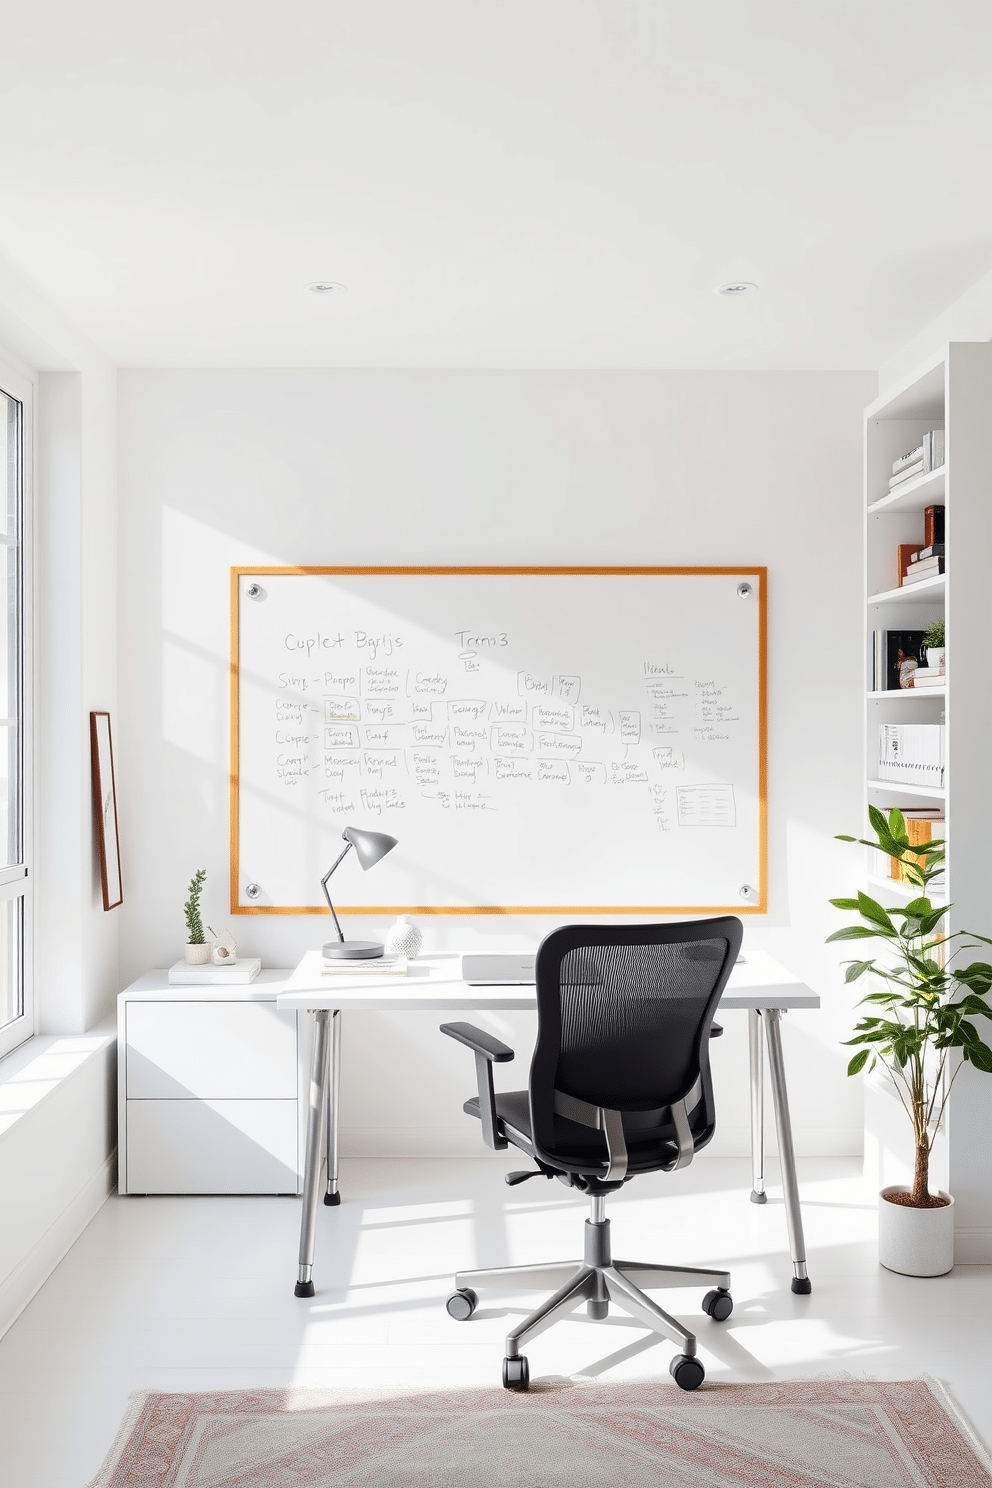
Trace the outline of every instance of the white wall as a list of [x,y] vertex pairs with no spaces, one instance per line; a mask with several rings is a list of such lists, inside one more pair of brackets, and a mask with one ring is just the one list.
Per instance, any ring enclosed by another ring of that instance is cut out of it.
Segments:
[[[850,659],[859,654],[861,411],[877,390],[869,374],[368,372],[277,371],[128,371],[120,373],[120,788],[125,886],[121,970],[125,980],[182,955],[185,886],[196,867],[207,868],[206,919],[217,928],[231,922],[245,952],[286,967],[326,935],[326,919],[273,916],[230,920],[228,901],[228,570],[232,564],[548,563],[768,564],[770,571],[770,914],[748,922],[747,935],[776,952],[825,997],[822,1014],[790,1015],[786,1027],[799,1151],[858,1152],[861,1146],[861,1090],[843,1074],[848,998],[823,940],[837,918],[825,900],[852,887],[857,862],[831,836],[860,826],[860,675]],[[367,1015],[346,1022],[342,1118],[345,1152],[473,1150],[479,1136],[459,1109],[472,1084],[471,1060],[438,1035],[436,1015]],[[424,920],[426,948],[532,945],[551,925],[537,917]],[[716,1049],[721,1105],[720,1150],[747,1150],[744,1019],[737,1017]],[[494,1015],[485,1021],[521,1050],[517,1064],[501,1071],[509,1087],[523,1082],[532,1033],[529,1018]],[[386,928],[365,919],[362,932]]]
[[[34,974],[38,1030],[43,1034],[82,1035],[113,1010],[118,987],[118,912],[104,913],[93,845],[88,713],[104,707],[117,717],[116,582],[116,369],[10,265],[0,260],[0,355],[17,358],[35,386],[34,597]],[[73,1044],[81,1062],[38,1104],[4,1104],[11,1119],[0,1135],[0,1187],[4,1208],[3,1243],[0,1247],[0,1332],[18,1312],[101,1204],[113,1181],[114,1126],[112,1092],[113,1036]],[[0,1083],[22,1077],[21,1061],[34,1053],[27,1044],[0,1064]]]

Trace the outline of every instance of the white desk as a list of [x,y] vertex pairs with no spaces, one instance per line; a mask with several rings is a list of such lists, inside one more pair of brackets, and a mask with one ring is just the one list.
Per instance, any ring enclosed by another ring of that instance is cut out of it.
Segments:
[[[412,963],[407,977],[323,973],[321,951],[312,951],[305,956],[276,997],[278,1008],[312,1012],[315,1022],[310,1080],[297,1296],[314,1296],[312,1271],[315,1249],[319,1175],[327,1127],[327,1187],[324,1204],[340,1204],[338,1181],[338,1111],[341,1011],[349,1009],[376,1010],[487,1011],[537,1008],[534,985],[476,987],[463,982],[459,954],[425,956]],[[765,1203],[763,1163],[763,1062],[761,1028],[766,1036],[791,1255],[794,1269],[793,1291],[809,1293],[806,1260],[780,1030],[781,1013],[791,1008],[819,1008],[819,997],[766,954],[747,950],[732,972],[718,1010],[748,1010],[753,1202]]]

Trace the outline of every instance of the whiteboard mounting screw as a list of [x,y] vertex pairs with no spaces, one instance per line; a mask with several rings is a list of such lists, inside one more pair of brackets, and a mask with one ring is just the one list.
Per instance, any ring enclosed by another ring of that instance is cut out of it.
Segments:
[[245,895],[251,900],[255,900],[259,898],[262,891],[260,886],[255,882],[249,882],[245,888]]
[[247,586],[245,593],[247,597],[253,599],[265,599],[265,592],[262,587],[258,583],[253,583]]
[[750,900],[754,896],[755,892],[752,886],[748,884],[744,884],[740,886],[739,893],[739,897],[744,900]]
[[742,582],[737,587],[737,596],[742,599],[747,599],[752,594],[752,586],[746,582]]

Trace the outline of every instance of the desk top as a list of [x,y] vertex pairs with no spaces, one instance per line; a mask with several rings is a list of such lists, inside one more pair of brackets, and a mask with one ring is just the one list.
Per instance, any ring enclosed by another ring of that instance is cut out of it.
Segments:
[[[377,976],[367,971],[353,976],[338,972],[324,973],[322,951],[308,951],[276,996],[279,1008],[306,1010],[328,1009],[403,1010],[524,1010],[537,1008],[534,986],[470,986],[461,977],[461,955],[452,953],[423,956],[410,964],[407,976]],[[761,951],[748,951],[734,968],[719,1006],[723,1010],[755,1008],[819,1008],[820,998],[779,963]]]

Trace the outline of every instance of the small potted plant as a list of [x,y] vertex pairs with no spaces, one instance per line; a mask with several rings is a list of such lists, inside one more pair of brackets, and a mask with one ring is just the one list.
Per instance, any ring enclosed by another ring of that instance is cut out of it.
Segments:
[[[912,851],[902,811],[868,808],[874,841],[842,835],[837,840],[860,843],[902,861],[907,881],[920,893],[903,907],[885,909],[865,893],[829,901],[840,910],[857,912],[861,922],[835,931],[827,941],[882,940],[885,956],[847,962],[846,983],[870,977],[872,988],[860,1001],[865,1010],[848,1045],[860,1046],[848,1065],[849,1076],[882,1062],[910,1121],[916,1150],[912,1187],[894,1185],[881,1190],[879,1208],[879,1259],[886,1268],[916,1276],[941,1275],[953,1266],[953,1199],[944,1192],[930,1193],[928,1160],[954,1082],[965,1064],[992,1073],[992,1050],[982,1039],[973,1019],[992,1016],[986,997],[992,985],[992,965],[982,960],[954,966],[955,958],[978,949],[973,940],[991,944],[990,938],[962,930],[946,935],[940,927],[951,906],[934,907],[928,894],[932,881],[944,868],[946,843],[939,839],[926,844],[925,851]],[[961,1060],[948,1061],[955,1049]]]
[[924,642],[926,650],[926,660],[928,667],[946,669],[945,619],[941,618],[932,622],[925,631]]
[[211,948],[204,935],[200,906],[200,901],[206,877],[206,870],[196,870],[188,888],[188,897],[184,906],[184,911],[187,930],[187,943],[185,949],[185,959],[187,963],[196,965],[210,962]]

